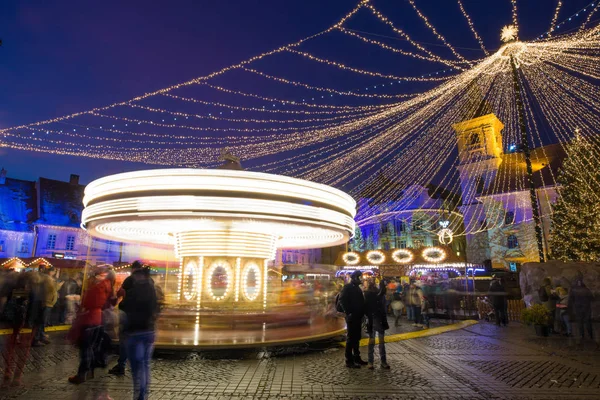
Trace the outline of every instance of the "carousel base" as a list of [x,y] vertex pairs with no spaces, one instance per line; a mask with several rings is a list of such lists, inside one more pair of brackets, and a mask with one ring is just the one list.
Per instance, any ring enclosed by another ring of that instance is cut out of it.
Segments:
[[282,346],[328,339],[345,333],[345,321],[340,318],[328,318],[321,316],[314,316],[307,312],[282,313],[281,311],[276,312],[231,314],[203,311],[199,313],[168,311],[162,313],[157,324],[157,334],[154,347],[161,349],[197,349],[201,350]]

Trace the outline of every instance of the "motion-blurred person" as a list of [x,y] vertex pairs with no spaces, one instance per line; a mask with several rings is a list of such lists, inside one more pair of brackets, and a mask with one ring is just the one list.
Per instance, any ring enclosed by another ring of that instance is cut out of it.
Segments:
[[106,279],[108,272],[106,268],[98,267],[93,272],[93,276],[89,281],[82,299],[81,307],[72,328],[73,334],[72,338],[78,344],[80,351],[80,362],[77,374],[68,379],[69,383],[78,384],[83,383],[89,378],[94,376],[94,369],[96,366],[96,361],[94,355],[94,349],[101,339],[103,331],[102,322],[102,310],[111,295],[111,289],[110,282]]
[[549,312],[548,325],[550,332],[554,332],[554,319],[556,307],[556,302],[557,298],[549,276],[543,279],[542,286],[538,290],[538,295],[540,300]]
[[403,298],[402,293],[403,289],[402,285],[397,285],[396,289],[392,295],[392,301],[391,306],[395,319],[394,325],[397,327],[399,326],[399,321],[402,315],[403,311],[405,307],[404,303],[402,300]]
[[139,261],[134,261],[131,265],[132,274],[124,280],[122,285],[117,294],[117,303],[119,306],[119,357],[115,366],[108,371],[111,374],[122,376],[125,372],[125,368],[127,361],[127,338],[124,329],[126,325],[127,303],[123,302],[128,290],[132,288],[135,281],[136,275],[145,273],[143,264]]
[[74,296],[80,296],[82,284],[82,274],[78,273],[73,277],[69,277],[62,285],[59,291],[59,324],[70,324],[74,315]]
[[134,388],[134,400],[143,400],[147,398],[150,385],[150,362],[154,347],[155,333],[155,321],[159,310],[155,287],[147,268],[143,268],[140,272],[130,275],[134,278],[132,285],[126,292],[122,304],[126,314],[126,321],[124,331],[127,338],[127,354],[132,372]]
[[346,315],[347,333],[347,337],[345,353],[346,367],[351,368],[360,368],[361,365],[369,364],[360,358],[359,346],[361,335],[362,325],[365,309],[364,298],[363,293],[360,287],[361,283],[362,271],[356,271],[352,273],[350,282],[344,286],[340,294],[339,301],[341,308]]
[[33,332],[33,337],[32,346],[36,347],[45,345],[50,343],[49,339],[45,332],[45,328],[49,320],[52,308],[56,303],[58,296],[56,283],[53,278],[56,271],[51,266],[41,265],[38,268],[39,277],[36,281],[35,285],[32,289],[33,293],[31,312],[31,324]]
[[424,329],[429,329],[430,327],[430,314],[429,310],[431,305],[428,299],[428,297],[423,294],[421,297],[421,321]]
[[508,322],[507,311],[507,299],[506,292],[505,288],[501,279],[494,275],[492,280],[490,284],[489,292],[489,296],[491,300],[494,311],[497,326],[507,326]]
[[387,363],[384,336],[385,338],[385,330],[389,329],[387,318],[386,305],[386,288],[385,281],[381,280],[378,288],[374,280],[369,280],[368,287],[364,294],[365,307],[366,315],[368,320],[367,325],[367,331],[369,335],[368,354],[368,369],[374,369],[374,359],[375,337],[377,336],[379,340],[379,352],[381,367],[383,369],[391,369]]
[[576,323],[577,329],[578,327],[577,333],[581,339],[584,339],[586,329],[591,339],[594,339],[592,323],[592,308],[591,306],[594,298],[593,294],[583,281],[583,277],[577,277],[570,290],[568,298],[568,305],[570,313]]
[[21,379],[23,375],[25,365],[29,356],[30,347],[32,342],[30,333],[21,335],[21,331],[26,322],[29,308],[32,283],[32,273],[22,273],[15,284],[8,301],[6,305],[6,316],[11,325],[12,333],[7,339],[3,351],[4,366],[3,387],[13,387],[21,385]]
[[0,270],[0,320],[4,315],[5,307],[9,300],[12,292],[16,284],[19,277],[19,273],[18,273],[11,269],[12,270]]
[[416,284],[416,280],[411,280],[409,288],[408,287],[406,298],[407,298],[408,306],[411,310],[410,315],[412,316],[413,326],[418,327],[420,326],[421,318],[421,304],[422,292],[420,288]]
[[567,289],[559,285],[556,289],[556,293],[558,297],[558,300],[556,305],[557,309],[557,321],[560,321],[563,327],[563,332],[565,336],[570,337],[572,334],[572,330],[569,312],[568,311],[568,306],[569,294]]

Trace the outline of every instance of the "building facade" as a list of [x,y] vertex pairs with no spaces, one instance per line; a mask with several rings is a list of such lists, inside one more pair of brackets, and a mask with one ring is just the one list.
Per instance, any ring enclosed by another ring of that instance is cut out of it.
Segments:
[[[502,132],[504,125],[493,113],[489,113],[454,125],[458,145],[459,163],[458,167],[462,196],[461,212],[464,216],[467,244],[467,257],[470,262],[490,264],[494,268],[510,269],[516,271],[523,262],[539,261],[538,244],[537,242],[524,153],[516,151],[516,146],[503,142]],[[548,241],[550,230],[552,206],[557,197],[557,189],[554,182],[565,154],[561,145],[550,145],[533,149],[530,156],[533,172],[533,179],[541,218],[544,253],[548,254]]]

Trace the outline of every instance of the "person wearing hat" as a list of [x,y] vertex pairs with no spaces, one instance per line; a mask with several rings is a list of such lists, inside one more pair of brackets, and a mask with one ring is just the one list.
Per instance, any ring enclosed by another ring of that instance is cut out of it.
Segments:
[[352,273],[350,282],[343,287],[339,300],[345,316],[347,327],[347,337],[345,353],[346,367],[351,368],[360,368],[361,365],[367,365],[368,363],[360,358],[359,346],[362,330],[362,323],[365,311],[365,302],[363,293],[360,287],[361,284],[362,272],[358,270]]

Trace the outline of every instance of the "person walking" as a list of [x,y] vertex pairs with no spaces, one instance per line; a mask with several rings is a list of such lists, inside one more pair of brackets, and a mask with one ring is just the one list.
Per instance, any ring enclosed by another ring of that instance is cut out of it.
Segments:
[[369,335],[368,354],[368,369],[374,369],[374,358],[375,338],[377,335],[379,342],[379,352],[381,367],[383,369],[391,369],[387,363],[385,345],[385,330],[389,329],[389,325],[387,320],[386,305],[386,285],[382,279],[378,288],[374,280],[369,280],[368,287],[364,295],[365,301],[365,308],[367,319],[367,331]]
[[556,290],[558,301],[556,305],[557,309],[557,316],[558,321],[562,324],[564,335],[568,337],[572,337],[572,330],[569,312],[568,311],[568,306],[569,294],[567,289],[559,285]]
[[391,305],[392,310],[395,317],[395,321],[394,323],[395,327],[399,327],[399,321],[402,315],[405,306],[402,300],[403,296],[402,290],[403,290],[402,285],[398,285],[396,289],[393,294],[392,299],[393,299]]
[[490,284],[489,292],[489,296],[493,307],[497,326],[507,326],[508,322],[507,311],[507,299],[506,292],[505,288],[501,279],[494,275],[492,280]]
[[69,383],[78,384],[85,382],[90,377],[94,377],[94,370],[96,363],[94,351],[97,344],[101,339],[103,333],[102,324],[102,310],[111,294],[111,288],[110,283],[106,278],[108,272],[106,268],[98,267],[93,271],[93,276],[89,281],[81,302],[81,307],[72,327],[71,336],[79,347],[80,351],[80,361],[77,374],[68,378]]
[[134,400],[145,400],[148,396],[150,384],[150,363],[154,347],[155,333],[155,322],[159,309],[154,283],[150,277],[149,268],[142,268],[140,272],[131,275],[133,279],[132,285],[127,291],[122,303],[126,314],[126,321],[124,331],[127,340],[126,344],[127,354],[132,372],[134,391]]
[[133,285],[138,274],[143,274],[144,272],[143,264],[139,261],[135,261],[131,264],[132,274],[126,278],[117,293],[117,303],[119,306],[119,356],[116,365],[108,371],[111,374],[121,376],[125,374],[125,368],[127,361],[127,338],[124,329],[126,325],[127,303],[123,302],[127,292]]
[[50,344],[49,338],[45,332],[45,328],[50,321],[51,312],[58,299],[58,292],[59,286],[54,278],[56,271],[53,266],[40,265],[38,268],[40,279],[37,294],[39,303],[35,306],[36,314],[34,317],[33,330],[34,334],[32,346],[40,346],[46,344]]
[[583,281],[583,277],[579,276],[574,282],[569,292],[568,301],[568,305],[571,316],[573,316],[578,329],[577,333],[581,339],[584,339],[586,329],[591,339],[594,339],[592,323],[592,308],[591,306],[594,298],[593,294]]
[[342,309],[345,314],[347,329],[347,336],[345,353],[346,367],[351,368],[360,368],[361,365],[369,364],[360,358],[359,346],[361,337],[362,327],[362,323],[365,311],[364,296],[360,287],[361,283],[362,271],[354,271],[351,276],[351,281],[344,286],[340,294],[339,301]]

